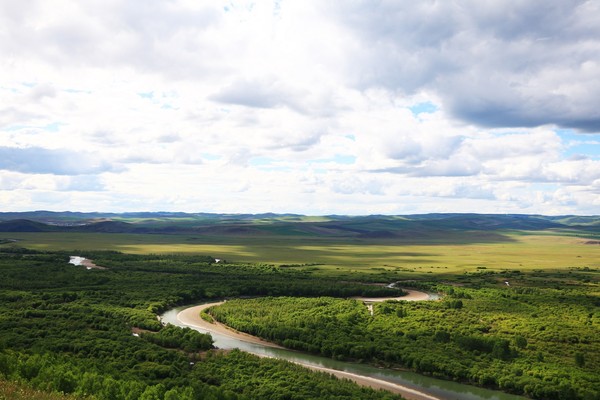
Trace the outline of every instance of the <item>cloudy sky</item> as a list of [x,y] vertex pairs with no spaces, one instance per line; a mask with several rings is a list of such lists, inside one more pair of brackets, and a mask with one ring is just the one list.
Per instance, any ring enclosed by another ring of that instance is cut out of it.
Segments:
[[309,214],[403,214],[437,212],[600,214],[600,1],[555,0],[354,1],[287,0],[241,1],[155,0],[141,1],[111,0],[68,1],[0,0],[0,211],[49,210],[105,211],[290,212]]

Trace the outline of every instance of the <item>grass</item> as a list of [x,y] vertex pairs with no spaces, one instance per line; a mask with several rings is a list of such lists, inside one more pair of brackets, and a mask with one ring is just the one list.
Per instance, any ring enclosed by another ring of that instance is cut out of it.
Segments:
[[419,273],[459,273],[476,271],[483,268],[491,270],[517,269],[521,270],[544,269],[564,269],[574,267],[600,268],[600,246],[585,244],[588,239],[566,235],[517,231],[498,234],[488,241],[482,240],[476,241],[457,233],[451,245],[438,238],[417,242],[409,238],[405,239],[308,238],[282,234],[251,236],[162,235],[87,233],[7,233],[4,239],[20,239],[15,245],[41,250],[112,250],[137,254],[160,253],[196,253],[238,262],[257,262],[277,264],[319,264],[307,267],[328,270],[334,268],[345,269],[358,272],[379,273],[383,270],[390,271],[413,271]]
[[15,382],[10,382],[0,379],[0,400],[71,400],[82,399],[84,398],[70,395],[66,395],[55,393],[49,393],[33,389],[23,384]]

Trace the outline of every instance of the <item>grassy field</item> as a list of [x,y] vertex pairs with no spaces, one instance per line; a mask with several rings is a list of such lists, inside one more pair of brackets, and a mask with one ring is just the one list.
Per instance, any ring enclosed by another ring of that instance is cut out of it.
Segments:
[[0,379],[0,400],[71,400],[84,399],[87,397],[79,397],[71,395],[65,395],[57,393],[48,393],[29,388],[25,384],[13,382],[8,382],[4,380]]
[[517,269],[521,270],[542,269],[565,269],[575,267],[600,268],[600,246],[585,238],[544,232],[496,232],[491,236],[458,233],[445,244],[443,237],[420,242],[409,239],[310,238],[284,235],[260,236],[231,236],[138,234],[70,233],[49,232],[39,233],[1,233],[0,239],[16,239],[17,243],[7,243],[2,246],[16,245],[41,250],[65,250],[69,251],[110,250],[137,254],[160,253],[195,253],[238,262],[257,262],[277,264],[318,264],[305,267],[326,270],[336,268],[365,272],[400,271],[423,273],[450,273],[478,271],[484,268],[490,270]]
[[[306,332],[306,341],[300,343],[302,329],[269,320],[267,326],[298,349],[403,368],[520,393],[536,398],[596,399],[598,360],[598,272],[600,268],[600,233],[585,228],[505,229],[470,229],[439,225],[403,227],[379,220],[365,222],[302,225],[220,224],[188,233],[117,233],[76,231],[0,232],[0,248],[18,247],[2,252],[1,300],[1,331],[11,335],[4,339],[5,348],[21,350],[20,357],[33,349],[40,354],[54,352],[60,358],[32,360],[47,369],[41,377],[78,376],[81,381],[92,365],[96,377],[109,376],[102,366],[108,363],[128,375],[98,389],[98,398],[114,399],[113,390],[129,394],[134,387],[153,388],[173,365],[173,357],[182,357],[181,366],[190,364],[185,354],[165,349],[138,347],[148,345],[131,336],[131,327],[158,329],[155,311],[203,299],[249,296],[289,296],[308,297],[311,303],[320,295],[347,297],[366,292],[387,292],[391,289],[371,284],[403,281],[404,286],[445,294],[438,302],[381,304],[369,315],[364,305],[356,303],[357,313],[345,318],[349,307],[339,298],[340,310],[327,324],[319,317],[313,326],[325,332]],[[40,393],[23,385],[0,381],[0,399],[73,399]],[[231,382],[231,373],[239,363],[225,360],[220,374],[227,377],[216,390],[245,389],[257,370],[250,365],[248,375]],[[0,375],[15,380],[28,376],[35,389],[46,389],[46,382],[25,374],[9,374],[20,361],[11,355],[0,360]],[[196,363],[197,376],[180,369],[181,382],[213,382],[214,365]],[[86,256],[111,270],[92,272],[66,264],[67,254]],[[4,226],[19,229],[45,228],[38,223],[18,222]],[[228,260],[230,265],[216,264],[201,255]],[[119,224],[99,224],[99,228],[132,228]],[[108,333],[114,352],[104,352]],[[100,251],[158,255],[141,257]],[[293,312],[289,321],[309,321]],[[326,343],[311,342],[333,332]],[[262,381],[275,387],[279,382],[270,378]],[[130,366],[143,353],[140,366]],[[283,308],[277,303],[272,309],[281,314]],[[19,247],[50,252],[27,252]],[[318,307],[308,304],[310,314]],[[254,263],[259,265],[237,265],[233,263]]]

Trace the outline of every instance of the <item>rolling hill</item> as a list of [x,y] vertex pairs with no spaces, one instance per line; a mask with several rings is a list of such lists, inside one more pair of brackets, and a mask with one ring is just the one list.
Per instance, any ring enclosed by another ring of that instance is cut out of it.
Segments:
[[389,239],[411,237],[427,237],[460,232],[479,232],[483,235],[489,235],[496,231],[544,231],[579,232],[592,235],[600,234],[600,216],[552,216],[508,214],[433,214],[394,216],[379,215],[363,216],[338,216],[310,217],[293,214],[228,214],[147,212],[118,214],[112,213],[85,213],[36,211],[20,213],[0,213],[0,232],[72,232],[166,234],[191,234],[225,236],[291,236],[375,239]]

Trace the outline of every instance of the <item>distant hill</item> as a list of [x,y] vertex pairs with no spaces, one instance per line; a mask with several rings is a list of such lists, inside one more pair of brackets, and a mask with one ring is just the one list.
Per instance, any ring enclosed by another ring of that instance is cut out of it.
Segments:
[[488,230],[505,229],[532,230],[541,230],[545,229],[565,227],[566,225],[552,220],[546,217],[535,215],[520,215],[504,214],[500,215],[480,214],[430,214],[426,215],[411,216],[411,219],[424,221],[428,225],[444,226],[449,228],[460,229]]
[[0,232],[46,232],[54,230],[52,226],[42,223],[25,219],[13,219],[15,220],[0,221]]
[[350,216],[336,215],[313,217],[294,214],[227,214],[154,212],[118,213],[89,213],[34,211],[21,213],[0,213],[0,232],[73,232],[186,234],[220,236],[263,236],[274,235],[371,239],[422,238],[442,236],[452,232],[481,232],[486,235],[493,235],[495,231],[549,231],[556,230],[576,231],[600,234],[600,216],[553,216],[510,214],[430,214],[395,216],[380,215],[360,216]]
[[134,233],[137,229],[135,224],[128,223],[119,221],[107,221],[92,222],[84,225],[78,226],[67,226],[63,227],[63,230],[67,230],[81,232],[89,232],[112,233]]

